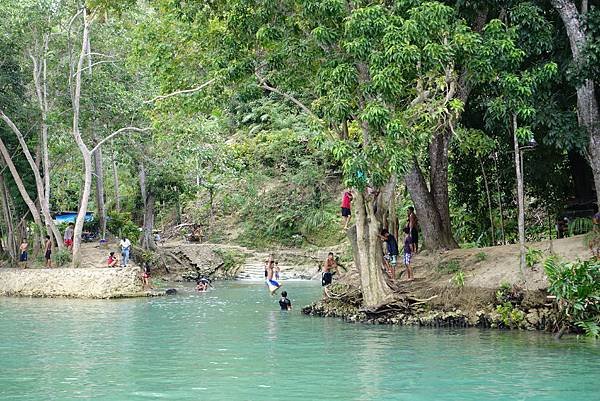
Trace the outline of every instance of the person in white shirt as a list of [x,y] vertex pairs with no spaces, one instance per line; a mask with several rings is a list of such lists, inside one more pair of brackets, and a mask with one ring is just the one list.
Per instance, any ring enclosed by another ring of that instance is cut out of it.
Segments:
[[129,261],[131,246],[131,242],[125,237],[123,237],[120,242],[121,251],[122,257],[122,264],[120,264],[124,267],[127,267]]

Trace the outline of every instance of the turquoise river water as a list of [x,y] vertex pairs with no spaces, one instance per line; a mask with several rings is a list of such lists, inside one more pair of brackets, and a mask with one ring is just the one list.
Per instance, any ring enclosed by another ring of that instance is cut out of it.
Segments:
[[276,298],[269,297],[263,284],[243,282],[216,283],[217,290],[201,294],[184,287],[177,296],[144,299],[110,300],[28,299],[0,298],[0,400],[268,400],[405,400],[409,401],[484,400],[600,401],[600,343],[571,337],[557,342],[548,334],[469,329],[443,330],[349,324],[335,319],[304,317],[298,309],[318,297],[321,290],[316,282],[287,282],[285,286],[296,308],[290,312],[279,312]]

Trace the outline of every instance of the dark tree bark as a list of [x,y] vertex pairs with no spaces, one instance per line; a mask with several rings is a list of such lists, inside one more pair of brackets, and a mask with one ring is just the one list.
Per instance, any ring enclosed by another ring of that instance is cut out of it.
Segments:
[[142,236],[140,240],[140,244],[144,250],[156,250],[156,245],[153,234],[154,224],[155,196],[153,191],[148,188],[146,172],[144,164],[142,160],[139,164],[139,169],[140,189],[144,208],[143,221]]
[[[583,82],[576,90],[577,98],[578,119],[579,125],[586,129],[589,136],[588,153],[588,158],[593,172],[596,191],[596,201],[600,206],[600,112],[596,96],[594,82],[588,79]],[[550,0],[553,6],[559,14],[565,26],[573,57],[576,64],[580,61],[581,53],[588,39],[583,24],[583,19],[584,15],[587,10],[587,6],[582,8],[582,13],[579,12],[574,1],[568,0]]]
[[409,192],[413,201],[419,221],[419,225],[423,233],[425,247],[429,249],[452,249],[458,246],[452,235],[451,229],[449,224],[445,225],[441,217],[435,202],[433,192],[429,191],[423,175],[416,161],[413,167],[404,178]]

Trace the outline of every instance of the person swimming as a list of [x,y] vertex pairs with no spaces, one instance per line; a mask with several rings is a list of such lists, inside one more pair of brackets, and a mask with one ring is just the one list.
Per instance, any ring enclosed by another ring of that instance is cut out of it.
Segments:
[[196,287],[196,291],[201,292],[209,291],[208,290],[210,285],[210,280],[206,278],[202,278],[196,281],[197,285]]
[[286,291],[282,291],[281,295],[281,299],[279,300],[279,304],[282,311],[285,311],[292,310],[292,306],[291,302],[287,297],[287,293]]

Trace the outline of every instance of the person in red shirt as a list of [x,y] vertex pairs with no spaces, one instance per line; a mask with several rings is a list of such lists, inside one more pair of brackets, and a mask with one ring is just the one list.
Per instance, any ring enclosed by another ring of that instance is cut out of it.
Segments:
[[348,229],[348,225],[350,221],[351,217],[351,202],[353,198],[351,192],[348,188],[343,194],[342,198],[341,209],[341,213],[343,218],[344,224],[344,229]]
[[114,252],[110,252],[107,262],[108,267],[114,267],[116,266],[118,262],[118,258],[116,257]]

